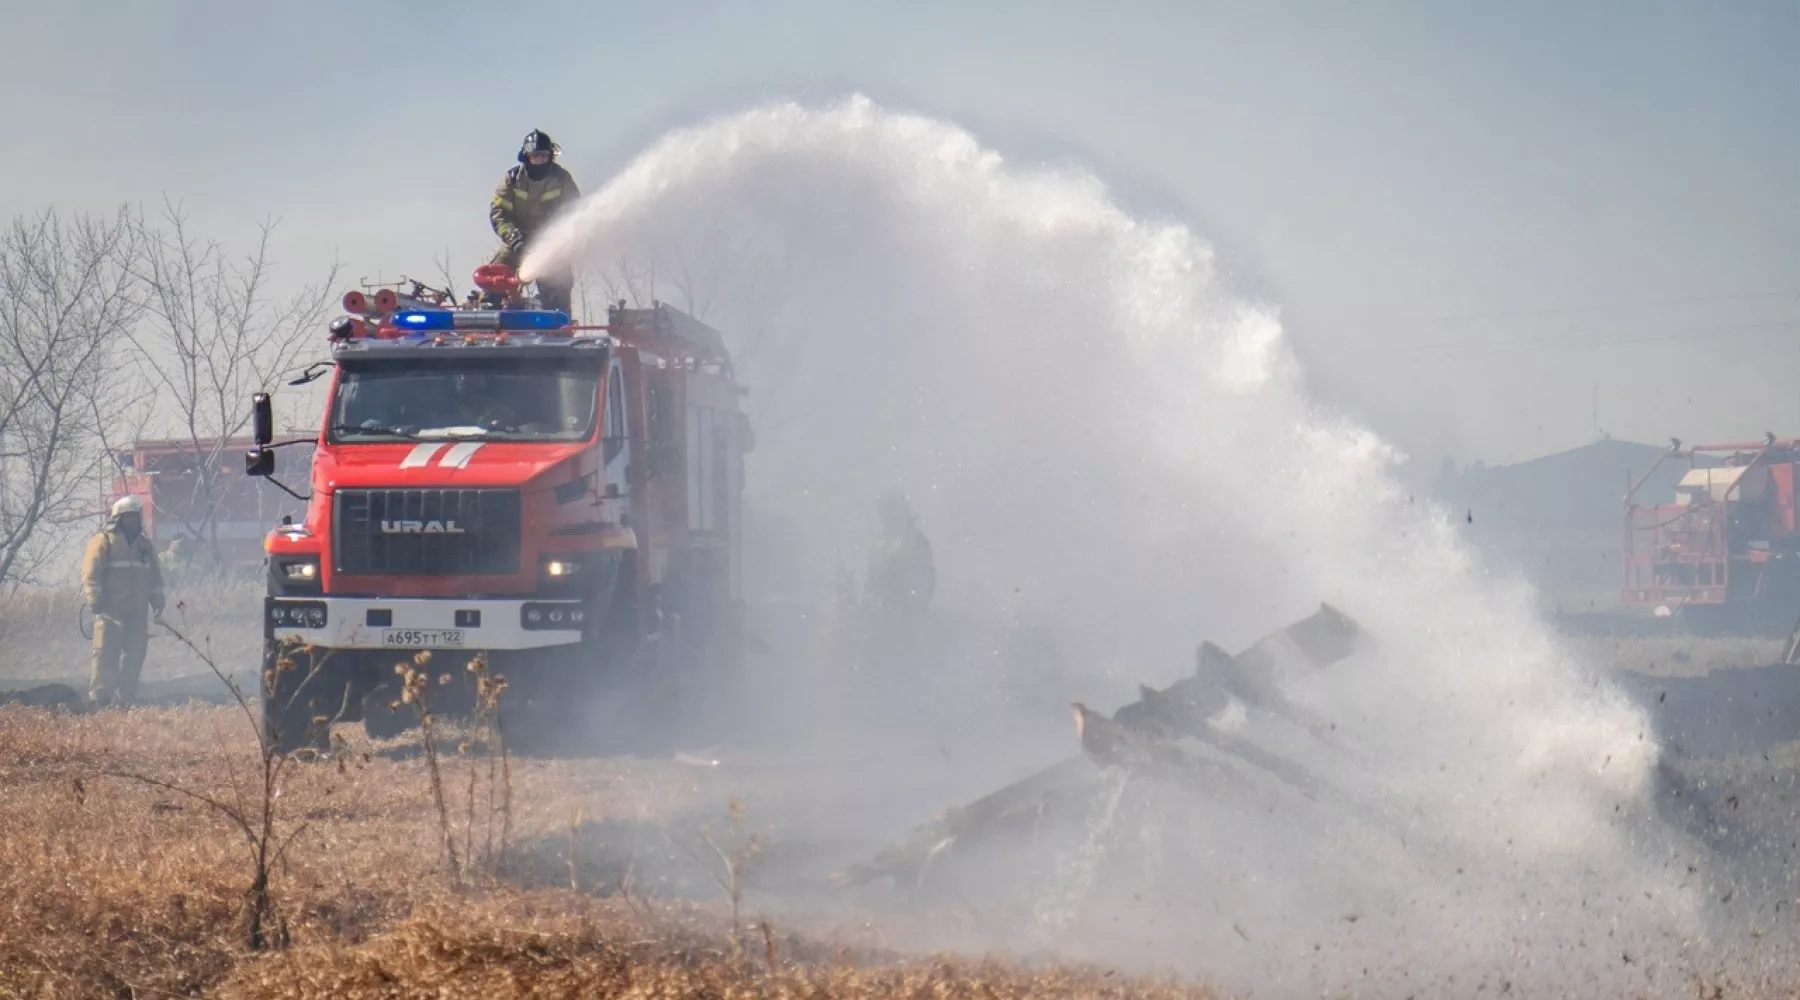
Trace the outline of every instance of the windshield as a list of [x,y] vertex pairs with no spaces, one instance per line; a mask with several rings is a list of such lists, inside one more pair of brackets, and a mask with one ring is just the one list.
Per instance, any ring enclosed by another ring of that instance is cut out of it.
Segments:
[[574,366],[566,359],[489,359],[393,359],[342,368],[332,409],[329,439],[344,442],[449,439],[577,441],[586,439],[594,430],[601,365],[591,360]]

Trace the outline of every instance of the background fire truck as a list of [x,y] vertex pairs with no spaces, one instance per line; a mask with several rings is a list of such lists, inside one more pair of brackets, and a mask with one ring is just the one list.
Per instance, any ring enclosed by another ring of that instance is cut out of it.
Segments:
[[[1796,506],[1800,441],[1769,435],[1763,441],[1683,446],[1678,443],[1629,487],[1625,499],[1621,600],[1625,605],[1649,608],[1662,617],[1679,616],[1701,631],[1729,630],[1779,635],[1793,627],[1800,610],[1800,517]],[[1642,486],[1663,462],[1679,462],[1685,466],[1670,502],[1647,502]]]
[[[117,470],[102,509],[124,495],[135,494],[145,503],[145,529],[161,552],[175,546],[172,570],[186,578],[260,579],[264,564],[264,539],[271,525],[287,514],[299,519],[306,504],[265,483],[243,476],[236,466],[239,454],[254,446],[250,436],[222,440],[195,442],[190,439],[140,439],[113,456]],[[307,443],[288,450],[287,458],[304,476],[312,460],[313,446]],[[216,469],[210,477],[203,474],[208,462]]]

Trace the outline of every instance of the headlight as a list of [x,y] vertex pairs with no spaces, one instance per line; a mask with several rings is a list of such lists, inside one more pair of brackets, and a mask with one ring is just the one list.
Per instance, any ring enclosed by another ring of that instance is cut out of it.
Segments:
[[319,574],[319,564],[317,560],[310,559],[286,562],[282,566],[285,579],[291,582],[308,583],[316,581]]
[[595,553],[556,553],[542,555],[538,561],[539,575],[537,585],[540,596],[555,599],[575,596],[589,587],[595,572]]
[[573,576],[581,570],[581,563],[573,558],[565,557],[549,559],[544,565],[545,575],[552,578],[561,579]]

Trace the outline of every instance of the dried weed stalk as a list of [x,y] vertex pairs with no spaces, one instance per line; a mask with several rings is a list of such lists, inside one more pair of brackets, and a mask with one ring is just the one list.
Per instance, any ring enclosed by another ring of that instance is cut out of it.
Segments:
[[[425,669],[431,658],[430,651],[419,651],[410,662],[395,665],[402,682],[401,698],[391,708],[410,703],[417,712],[444,857],[454,881],[466,883],[477,871],[496,878],[503,872],[512,819],[511,767],[501,722],[501,697],[506,687],[505,677],[489,673],[485,654],[476,654],[466,666],[475,679],[474,731],[459,746],[459,752],[468,758],[461,850],[459,854],[439,751],[439,721],[430,704],[431,673]],[[487,790],[485,810],[478,810],[478,781],[485,759]],[[476,852],[475,829],[485,826],[482,851]],[[453,676],[447,672],[436,677],[440,686],[451,684]],[[500,827],[496,838],[494,826],[497,819]]]
[[729,805],[732,844],[729,850],[719,844],[710,833],[701,830],[700,837],[720,859],[722,870],[716,870],[702,861],[695,852],[677,838],[670,838],[692,859],[706,870],[727,894],[730,902],[732,927],[731,940],[734,959],[741,958],[743,952],[741,915],[745,876],[750,865],[766,845],[761,835],[743,836],[742,826],[746,811],[742,798],[733,797]]
[[[423,650],[415,654],[411,662],[397,664],[395,670],[402,680],[401,703],[412,705],[418,714],[423,750],[427,763],[429,780],[437,815],[441,842],[449,872],[453,878],[459,878],[462,870],[451,825],[437,750],[437,735],[434,715],[429,704],[430,673],[424,669],[431,659],[431,651]],[[448,684],[452,678],[448,673],[439,676],[439,685]]]
[[[476,716],[478,745],[484,749],[487,762],[487,791],[486,832],[483,859],[484,867],[495,877],[503,873],[512,820],[512,789],[510,759],[501,718],[501,697],[507,686],[504,676],[489,674],[485,654],[479,654],[469,663],[469,670],[476,675]],[[470,824],[473,828],[473,780],[477,765],[471,760],[471,801]],[[501,823],[497,843],[493,824],[497,814]]]

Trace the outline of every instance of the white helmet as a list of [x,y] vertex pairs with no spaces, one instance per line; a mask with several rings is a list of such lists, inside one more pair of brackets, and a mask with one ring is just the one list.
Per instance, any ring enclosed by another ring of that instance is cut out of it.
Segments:
[[111,516],[115,519],[126,513],[142,513],[144,504],[136,494],[128,494],[115,502],[110,509]]

